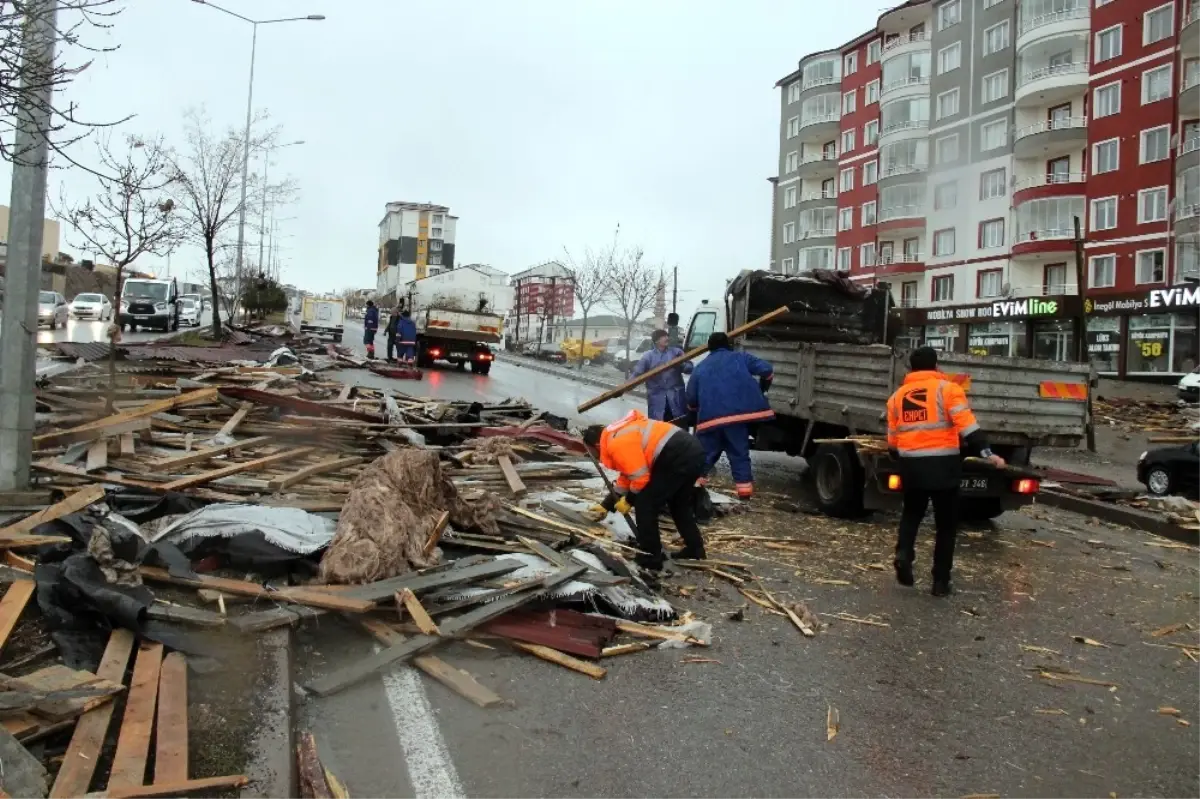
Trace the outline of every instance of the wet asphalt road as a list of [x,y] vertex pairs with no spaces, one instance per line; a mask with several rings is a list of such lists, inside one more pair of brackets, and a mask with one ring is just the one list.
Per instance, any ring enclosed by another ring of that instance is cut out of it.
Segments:
[[[657,650],[607,660],[608,677],[600,682],[522,655],[449,644],[437,653],[510,700],[511,706],[483,710],[403,669],[326,698],[300,700],[302,723],[316,733],[326,765],[357,795],[432,797],[448,785],[464,796],[836,796],[841,795],[1200,796],[1200,703],[1197,698],[1197,665],[1169,643],[1197,643],[1197,552],[1061,511],[1036,507],[960,535],[955,596],[943,601],[929,597],[924,573],[915,591],[896,586],[887,567],[895,519],[884,515],[853,524],[808,514],[772,508],[800,497],[797,462],[763,458],[768,485],[750,513],[717,521],[708,531],[787,535],[809,542],[797,556],[757,548],[719,552],[726,558],[752,563],[766,586],[783,601],[803,600],[818,614],[841,613],[889,625],[882,627],[823,617],[829,627],[806,640],[785,620],[752,606],[728,583],[686,572],[666,581],[690,594],[672,601],[714,625],[714,646],[705,650]],[[412,394],[499,400],[518,392],[543,408],[567,407],[595,391],[499,363],[490,377],[427,372],[423,390],[401,385]],[[339,621],[301,631],[297,658],[302,680],[367,655],[372,643]],[[444,748],[434,756],[401,736],[426,701]],[[830,706],[840,715],[840,732],[827,742],[826,719]],[[1115,687],[1044,678],[1063,671]],[[1180,622],[1192,630],[1158,637],[1151,632]],[[923,536],[919,573],[929,564],[928,537]],[[724,614],[744,606],[746,621],[728,621]],[[1187,726],[1158,708],[1175,708]],[[697,655],[718,663],[684,663]],[[1080,635],[1104,645],[1076,643]]]
[[[58,342],[70,342],[79,343],[107,341],[105,332],[109,324],[109,321],[83,320],[69,319],[65,327],[61,327],[51,330],[45,326],[39,327],[36,340],[38,345],[43,346]],[[170,334],[159,330],[144,330],[140,328],[138,332],[124,332],[121,338],[123,343],[135,343],[152,341]],[[201,314],[201,326],[211,322],[211,313],[207,310]]]

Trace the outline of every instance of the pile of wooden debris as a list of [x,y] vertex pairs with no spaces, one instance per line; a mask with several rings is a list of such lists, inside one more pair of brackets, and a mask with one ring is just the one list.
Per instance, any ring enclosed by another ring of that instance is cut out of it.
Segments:
[[1149,434],[1151,443],[1186,443],[1195,439],[1200,432],[1200,405],[1172,402],[1116,398],[1095,397],[1093,404],[1093,415],[1097,424],[1106,424],[1126,430]]

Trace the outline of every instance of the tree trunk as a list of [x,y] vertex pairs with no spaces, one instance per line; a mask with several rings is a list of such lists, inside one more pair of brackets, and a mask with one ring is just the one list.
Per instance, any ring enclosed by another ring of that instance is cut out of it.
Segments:
[[[106,413],[110,415],[114,413],[116,386],[116,356],[118,336],[109,336],[109,390],[106,402]],[[120,327],[120,306],[123,287],[122,280],[124,264],[118,262],[116,274],[116,288],[114,292],[114,311],[115,319],[110,319],[110,328],[115,325],[119,333]]]
[[220,343],[221,337],[220,299],[215,268],[213,243],[210,239],[206,244],[206,253],[210,284],[210,288],[212,303],[212,330],[214,342]]
[[631,369],[632,365],[630,362],[630,351],[633,327],[633,323],[627,320],[626,331],[625,362],[626,366],[624,372],[627,377]]
[[583,311],[580,347],[579,369],[582,371],[585,359],[585,351],[587,344],[587,335],[588,309]]

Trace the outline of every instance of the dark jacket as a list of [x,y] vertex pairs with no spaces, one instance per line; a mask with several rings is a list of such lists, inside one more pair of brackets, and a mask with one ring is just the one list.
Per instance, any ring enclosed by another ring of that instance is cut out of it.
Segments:
[[366,309],[364,317],[364,329],[370,330],[373,329],[377,329],[379,324],[379,312],[378,307],[373,306]]
[[410,318],[401,317],[397,323],[397,329],[396,337],[398,341],[404,344],[415,344],[417,339],[417,330],[416,323]]
[[385,334],[390,338],[394,338],[397,333],[397,326],[401,317],[399,313],[393,312],[389,316],[385,330]]
[[767,362],[745,352],[722,349],[710,353],[695,367],[687,385],[686,395],[689,409],[697,413],[695,431],[700,432],[733,424],[765,421],[774,417],[759,380],[773,375],[773,367]]

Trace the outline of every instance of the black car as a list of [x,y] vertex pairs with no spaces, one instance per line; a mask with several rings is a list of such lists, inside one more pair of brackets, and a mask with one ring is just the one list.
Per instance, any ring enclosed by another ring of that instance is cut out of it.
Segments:
[[1200,492],[1200,443],[1194,442],[1185,445],[1164,447],[1144,452],[1139,461],[1137,467],[1137,479],[1145,485],[1151,494],[1162,496],[1172,494],[1182,494],[1195,495]]

